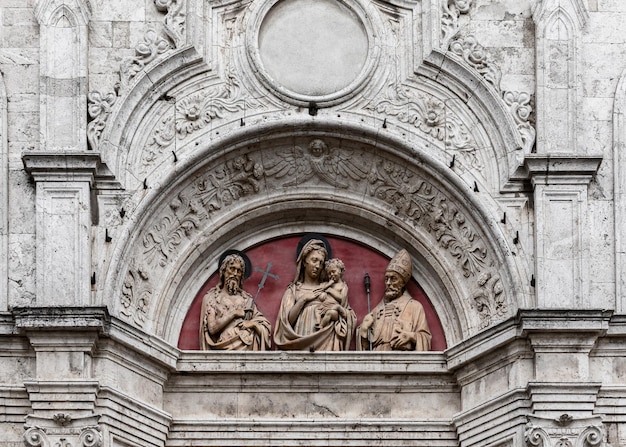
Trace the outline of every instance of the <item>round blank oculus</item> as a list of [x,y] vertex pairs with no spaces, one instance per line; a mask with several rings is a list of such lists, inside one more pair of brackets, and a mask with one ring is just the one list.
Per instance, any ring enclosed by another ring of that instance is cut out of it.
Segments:
[[320,97],[338,92],[347,87],[359,76],[366,62],[368,53],[368,38],[365,28],[355,13],[342,3],[334,0],[281,0],[273,6],[264,18],[259,29],[259,55],[267,75],[280,86],[296,94],[315,97]]

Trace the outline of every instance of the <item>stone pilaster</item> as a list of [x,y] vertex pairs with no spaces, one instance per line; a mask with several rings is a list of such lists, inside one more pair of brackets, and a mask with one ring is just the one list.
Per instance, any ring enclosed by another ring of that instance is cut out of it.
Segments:
[[91,277],[91,246],[90,239],[92,216],[92,208],[91,187],[100,164],[100,155],[90,152],[80,154],[64,153],[27,153],[23,158],[25,168],[32,176],[36,183],[36,235],[37,305],[86,305],[90,303]]
[[0,72],[0,255],[0,286],[0,311],[7,311],[8,301],[8,253],[9,223],[8,174],[8,168],[9,164],[8,160],[7,111],[7,99],[3,76]]
[[25,333],[36,354],[36,370],[35,379],[23,382],[31,404],[32,412],[26,416],[25,429],[23,438],[27,447],[38,447],[100,447],[104,446],[102,430],[98,423],[100,417],[97,410],[97,396],[100,386],[98,380],[94,379],[93,354],[98,336],[104,329],[109,316],[103,308],[27,308],[14,310],[16,328]]
[[594,307],[588,298],[589,278],[588,279],[589,249],[588,218],[588,185],[599,166],[602,157],[528,156],[524,162],[527,175],[534,188],[536,263],[535,272],[536,280],[535,287],[538,308],[570,308],[577,309]]

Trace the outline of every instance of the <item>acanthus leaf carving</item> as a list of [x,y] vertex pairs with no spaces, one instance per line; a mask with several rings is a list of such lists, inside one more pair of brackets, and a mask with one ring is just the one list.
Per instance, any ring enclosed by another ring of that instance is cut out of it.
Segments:
[[442,201],[440,206],[435,210],[432,227],[432,231],[442,247],[446,248],[453,256],[459,260],[465,277],[475,276],[485,269],[487,256],[487,249],[477,235],[467,224],[465,216],[455,207],[444,201]]
[[493,277],[491,273],[485,272],[479,276],[478,283],[478,288],[473,295],[474,304],[481,319],[479,329],[484,329],[500,318],[506,315],[508,311],[508,307],[505,299],[503,286],[498,276]]
[[176,103],[176,131],[182,138],[204,127],[216,118],[223,118],[226,114],[241,111],[257,106],[256,102],[244,96],[241,89],[238,81],[232,70],[228,70],[225,83],[211,88],[206,92],[195,94],[181,100]]
[[179,48],[185,41],[186,25],[185,0],[154,0],[156,8],[161,12],[165,12],[164,25],[165,32],[175,45],[175,48]]
[[499,67],[490,60],[490,55],[486,50],[477,40],[474,36],[470,35],[463,38],[456,39],[450,42],[449,49],[450,51],[460,57],[469,65],[479,72],[484,79],[488,83],[498,92],[500,92],[500,84],[502,75]]
[[181,193],[169,205],[169,212],[153,225],[143,238],[144,258],[148,265],[164,267],[171,256],[185,240],[190,238],[191,234],[200,227],[201,222],[208,218],[210,214],[238,200],[242,197],[260,192],[263,167],[245,154],[227,162],[222,166],[196,180],[193,186],[193,192],[188,195]]
[[279,179],[286,177],[296,177],[282,184],[285,188],[303,183],[315,177],[335,187],[345,189],[350,186],[345,179],[360,180],[366,179],[369,172],[366,165],[356,163],[353,151],[330,147],[322,139],[314,139],[309,144],[306,151],[297,145],[286,149],[277,150],[272,161],[266,162],[265,172],[267,176]]
[[439,243],[441,247],[445,249],[460,262],[465,277],[476,275],[487,267],[487,249],[461,212],[455,207],[448,203],[447,199],[425,181],[414,178],[414,174],[406,168],[394,164],[388,161],[379,161],[370,174],[368,188],[370,195],[377,197],[396,208],[396,214],[405,216],[429,231]]
[[427,96],[414,90],[407,86],[390,84],[384,98],[365,108],[380,114],[394,117],[400,121],[411,125],[429,136],[445,143],[445,149],[466,159],[468,165],[476,169],[480,170],[484,167],[478,157],[477,145],[467,128],[460,119],[447,108],[444,102],[432,96]]
[[447,43],[459,32],[459,19],[462,14],[467,14],[471,8],[473,0],[442,0],[441,34],[443,46],[445,49]]
[[174,142],[175,136],[174,112],[164,116],[160,119],[159,123],[151,135],[142,152],[142,165],[146,167],[152,164],[159,156],[163,154],[164,150]]
[[100,139],[108,118],[111,113],[112,108],[117,99],[116,93],[112,92],[104,94],[98,91],[90,91],[87,96],[88,102],[88,112],[91,119],[87,126],[87,137],[89,145],[92,150],[97,150],[100,143]]
[[122,287],[121,303],[122,305],[121,314],[133,321],[139,326],[143,326],[152,297],[153,291],[149,283],[149,277],[140,269],[133,268],[128,270],[127,274]]
[[134,77],[146,66],[153,61],[160,55],[168,51],[171,47],[170,43],[165,39],[153,28],[148,28],[144,34],[143,39],[135,48],[136,56],[125,58],[122,63],[120,69],[120,83],[122,88],[126,88]]
[[199,227],[200,222],[204,217],[194,201],[188,199],[181,193],[169,205],[172,213],[164,216],[159,222],[153,225],[151,230],[144,237],[143,242],[145,259],[150,264],[157,264],[163,267],[169,258],[169,256],[182,242],[184,237],[188,237],[191,232]]
[[166,149],[172,145],[177,138],[183,138],[203,128],[216,119],[222,119],[229,114],[247,110],[258,106],[258,103],[244,94],[234,74],[229,70],[225,83],[213,86],[205,92],[198,92],[177,101],[167,100],[174,103],[174,107],[167,111],[160,119],[144,147],[142,152],[141,161],[144,172],[163,154]]
[[533,113],[532,102],[532,97],[529,93],[523,92],[517,92],[507,91],[503,93],[503,100],[509,107],[522,138],[524,153],[532,153],[535,142],[536,132],[533,126],[532,111]]
[[195,196],[199,201],[207,213],[211,213],[231,204],[236,201],[245,196],[260,192],[261,182],[264,172],[263,166],[259,163],[253,160],[247,155],[242,155],[224,164],[222,168],[218,169],[196,182],[195,186],[196,190]]

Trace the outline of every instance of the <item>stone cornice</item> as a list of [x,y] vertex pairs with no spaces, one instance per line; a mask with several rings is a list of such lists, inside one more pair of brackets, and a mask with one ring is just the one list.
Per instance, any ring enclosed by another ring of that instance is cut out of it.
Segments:
[[104,331],[107,324],[110,318],[107,309],[103,307],[17,307],[12,309],[16,328],[27,330],[33,329],[46,330],[61,330],[66,331],[74,329],[83,331],[88,329]]
[[510,180],[520,181],[529,180],[535,184],[576,184],[587,185],[598,170],[603,157],[598,155],[572,155],[568,154],[548,155],[540,155],[532,154],[525,157],[523,165],[518,168]]
[[99,153],[91,152],[28,152],[23,154],[22,159],[25,169],[33,178],[37,182],[43,181],[54,182],[86,182],[93,183],[94,180],[101,167],[101,159]]

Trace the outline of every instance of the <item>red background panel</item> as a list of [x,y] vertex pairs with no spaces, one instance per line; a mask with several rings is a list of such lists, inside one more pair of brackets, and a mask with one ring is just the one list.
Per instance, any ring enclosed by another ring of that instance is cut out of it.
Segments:
[[[256,302],[258,308],[274,326],[283,294],[289,282],[294,281],[296,270],[296,249],[301,236],[293,236],[275,240],[271,240],[245,251],[251,261],[253,270],[252,274],[244,283],[244,289],[254,297],[257,293],[264,272],[271,262],[270,272],[274,277],[268,276],[264,286],[259,292]],[[384,292],[384,273],[389,261],[387,257],[363,245],[344,239],[327,237],[332,249],[332,256],[343,260],[346,267],[344,279],[349,288],[348,300],[357,315],[359,325],[367,311],[367,295],[364,288],[364,274],[369,273],[371,280],[371,309],[381,300]],[[194,299],[186,316],[179,338],[178,347],[185,350],[199,350],[199,327],[202,298],[209,289],[217,284],[217,271],[206,282]],[[445,337],[441,323],[428,298],[415,280],[411,280],[407,288],[410,294],[424,306],[428,323],[433,337],[431,347],[431,351],[443,351],[446,347]],[[351,349],[355,349],[353,340]]]

